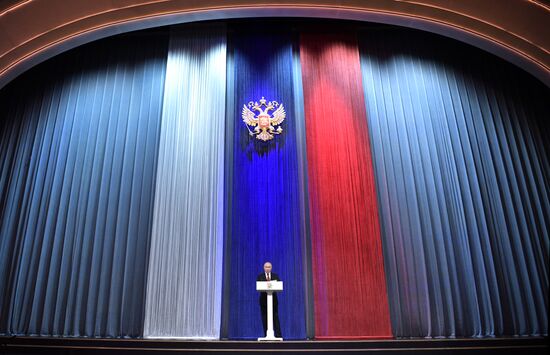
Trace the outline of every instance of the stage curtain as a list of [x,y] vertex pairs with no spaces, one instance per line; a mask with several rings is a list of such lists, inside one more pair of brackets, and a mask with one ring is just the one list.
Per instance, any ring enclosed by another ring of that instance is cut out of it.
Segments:
[[524,73],[497,59],[465,45],[425,34],[394,30],[383,35],[370,33],[362,34],[361,46],[362,70],[368,120],[373,151],[385,251],[386,271],[393,328],[396,336],[448,337],[465,336],[536,335],[547,334],[549,232],[550,222],[548,149],[550,138],[546,122],[550,109],[549,90]]
[[312,33],[306,32],[301,35],[300,46],[300,57],[302,65],[304,104],[306,127],[311,235],[315,314],[315,338],[392,337],[391,333],[374,178],[365,113],[359,53],[355,35],[344,32],[340,34]]
[[166,35],[159,34],[128,35],[91,44],[36,67],[1,91],[0,189],[0,332],[5,334],[122,337],[136,337],[142,334],[147,259],[151,227],[155,171],[166,61]]
[[154,212],[148,273],[144,337],[199,338],[219,338],[220,331],[223,241],[223,191],[226,72],[226,36],[224,26],[210,26],[175,27],[171,33],[167,63],[154,208]]
[[[228,67],[228,88],[226,176],[226,221],[223,329],[224,337],[246,339],[254,339],[263,335],[258,294],[255,290],[256,276],[262,272],[264,261],[272,261],[273,271],[279,275],[284,283],[284,290],[279,296],[279,315],[283,337],[287,339],[302,339],[306,337],[306,291],[304,238],[305,234],[302,183],[298,180],[304,176],[300,170],[305,162],[297,160],[304,155],[297,152],[302,146],[296,135],[300,133],[296,104],[293,89],[294,84],[292,36],[282,30],[275,33],[267,32],[258,26],[234,29],[229,39],[230,57]],[[283,132],[266,143],[250,135],[241,117],[242,107],[250,101],[258,102],[263,97],[269,101],[277,100],[286,109],[286,119],[281,125]]]

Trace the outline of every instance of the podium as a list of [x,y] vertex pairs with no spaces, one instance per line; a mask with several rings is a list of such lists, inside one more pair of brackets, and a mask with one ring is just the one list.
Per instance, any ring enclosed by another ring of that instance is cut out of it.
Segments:
[[273,321],[273,293],[283,291],[283,281],[256,281],[256,290],[260,292],[267,292],[267,329],[266,336],[258,339],[258,341],[282,341],[284,338],[278,338],[274,336]]

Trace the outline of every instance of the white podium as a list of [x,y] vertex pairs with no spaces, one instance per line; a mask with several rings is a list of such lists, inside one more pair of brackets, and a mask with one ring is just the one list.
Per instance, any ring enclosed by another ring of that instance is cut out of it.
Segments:
[[278,338],[274,336],[273,321],[273,293],[283,291],[283,281],[256,281],[256,290],[260,292],[267,292],[267,331],[266,336],[258,339],[258,341],[282,341],[284,338]]

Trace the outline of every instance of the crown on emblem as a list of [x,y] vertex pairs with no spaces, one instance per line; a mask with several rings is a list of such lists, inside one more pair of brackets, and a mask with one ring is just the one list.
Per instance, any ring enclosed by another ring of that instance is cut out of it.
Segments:
[[[286,116],[283,104],[279,104],[277,101],[268,101],[262,96],[259,102],[250,101],[247,105],[243,105],[242,114],[242,118],[251,136],[256,136],[256,138],[263,141],[267,141],[273,139],[274,135],[282,133],[283,129],[279,126],[284,120]],[[248,127],[254,127],[253,131]],[[274,110],[272,114],[268,112]],[[278,126],[276,130],[274,127]]]

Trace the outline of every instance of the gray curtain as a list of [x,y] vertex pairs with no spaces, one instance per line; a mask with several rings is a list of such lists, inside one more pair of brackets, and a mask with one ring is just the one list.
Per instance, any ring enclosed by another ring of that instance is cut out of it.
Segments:
[[550,90],[509,64],[462,44],[424,34],[416,34],[409,31],[393,31],[381,36],[365,34],[361,53],[366,104],[374,161],[382,226],[388,290],[394,333],[398,336],[467,336],[542,335],[548,332],[548,272],[550,219],[548,150],[550,138],[547,121],[550,110]]
[[147,258],[152,219],[154,183],[166,62],[167,35],[127,35],[94,43],[56,58],[30,71],[2,91],[0,97],[0,122],[0,334],[120,337],[137,337],[142,335]]

